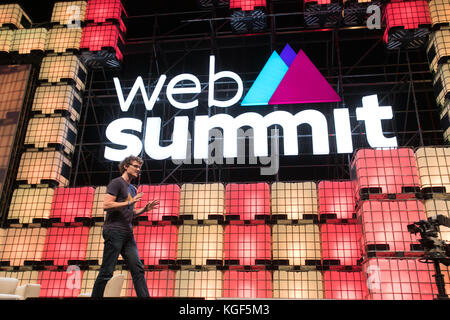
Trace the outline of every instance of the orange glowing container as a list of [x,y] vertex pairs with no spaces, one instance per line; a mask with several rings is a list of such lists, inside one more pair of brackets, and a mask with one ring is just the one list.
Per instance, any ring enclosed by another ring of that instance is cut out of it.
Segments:
[[54,194],[51,210],[50,218],[59,218],[63,222],[74,222],[78,218],[91,218],[94,194],[95,191],[93,187],[80,187],[78,188],[56,188]]
[[381,150],[365,149],[361,149],[357,151],[352,162],[352,169],[354,178],[356,178],[355,185],[355,190],[357,198],[363,200],[369,197],[371,193],[380,194],[398,194],[410,192],[416,192],[419,187],[419,181],[417,168],[413,150],[409,148],[400,148],[396,149]]
[[85,260],[89,233],[89,227],[52,227],[48,228],[42,258],[44,260],[52,260],[54,266],[64,266],[71,265],[72,260],[78,261]]
[[319,213],[321,216],[325,216],[336,219],[350,219],[354,218],[355,214],[356,200],[355,196],[354,183],[353,181],[320,181],[318,185],[318,193]]
[[19,223],[32,223],[34,219],[48,219],[50,215],[51,206],[54,193],[54,189],[48,188],[19,188],[14,190],[10,206],[9,208],[8,219],[17,219]]
[[435,298],[438,292],[435,283],[433,265],[431,264],[422,263],[415,259],[392,259],[372,258],[363,262],[363,271],[367,279],[368,293],[368,300],[431,300]]
[[39,272],[37,271],[0,271],[0,277],[13,278],[18,279],[19,281],[18,286],[23,286],[29,284],[38,284],[38,276]]
[[62,81],[67,81],[75,85],[76,88],[81,91],[84,90],[86,81],[87,71],[85,67],[75,55],[69,54],[61,54],[57,55],[48,55],[43,59],[39,75],[39,79],[41,82],[58,83]]
[[78,296],[81,292],[81,281],[83,277],[84,271],[79,270],[75,270],[71,272],[63,271],[39,271],[38,282],[41,286],[40,295],[41,298],[47,297],[45,298],[74,298]]
[[317,215],[318,211],[317,204],[317,190],[315,182],[285,183],[277,182],[272,184],[271,189],[271,200],[272,216],[277,215],[286,219],[292,220],[305,219],[305,215]]
[[61,186],[68,186],[71,167],[71,162],[64,154],[58,151],[27,151],[22,154],[21,160],[19,166],[17,177],[19,184],[44,184],[49,183],[53,184],[55,183]]
[[27,15],[19,4],[4,4],[0,6],[0,27],[7,27],[13,29],[17,29],[30,28],[32,23],[31,19]]
[[177,251],[177,244],[178,232],[177,227],[173,225],[159,226],[152,226],[138,225],[133,228],[134,233],[140,257],[144,262],[145,265],[150,265],[154,266],[162,264],[168,264],[170,262],[175,263]]
[[81,39],[82,35],[82,28],[76,28],[58,27],[56,26],[48,31],[48,37],[47,42],[45,48],[46,52],[61,53],[68,51],[78,51],[80,48]]
[[450,98],[450,62],[443,64],[438,68],[434,78],[433,83],[437,105],[442,109],[444,109],[447,103]]
[[255,8],[262,7],[266,7],[266,0],[230,0],[230,9],[240,9],[243,11],[248,11],[255,10]]
[[[150,297],[161,298],[170,297],[174,297],[175,291],[175,281],[176,271],[172,270],[156,270],[154,271],[145,271],[145,277]],[[134,287],[131,275],[128,276],[127,283],[128,281],[126,296],[129,297],[136,297],[136,293]]]
[[56,2],[54,5],[50,22],[59,24],[60,25],[64,25],[77,26],[78,22],[84,22],[87,5],[86,1],[69,1],[65,2]]
[[55,85],[42,85],[36,88],[32,109],[32,112],[36,114],[42,114],[46,115],[58,113],[68,114],[72,121],[78,121],[80,118],[82,103],[82,98],[76,89],[72,86],[63,83]]
[[235,184],[231,183],[226,186],[225,193],[225,208],[227,217],[231,216],[241,220],[254,220],[261,217],[270,217],[270,196],[269,185],[266,183],[242,184]]
[[103,205],[104,197],[106,194],[107,187],[105,186],[96,186],[95,190],[92,213],[92,217],[97,219],[103,221],[105,217],[105,212],[103,208]]
[[[424,207],[427,218],[433,218],[438,215],[442,215],[450,218],[450,200],[429,199],[424,201]],[[450,243],[450,228],[445,226],[439,226],[440,231],[439,234],[439,238],[447,243]]]
[[421,147],[416,150],[415,154],[418,170],[421,190],[428,193],[436,189],[441,189],[439,192],[450,193],[450,147]]
[[159,205],[157,209],[150,211],[140,216],[143,217],[148,217],[148,221],[154,221],[171,220],[179,218],[180,202],[180,187],[177,185],[160,185],[156,186],[146,185],[139,185],[137,192],[139,193],[143,192],[144,196],[140,199],[142,200],[136,204],[136,210],[143,207],[149,202],[155,200],[159,200]]
[[320,271],[283,271],[275,270],[273,273],[273,298],[290,299],[324,299],[323,280],[322,275]]
[[323,278],[325,295],[325,299],[352,300],[363,300],[367,299],[368,291],[365,277],[363,276],[362,272],[355,272],[333,271],[324,271]]
[[201,271],[181,270],[176,272],[175,281],[175,288],[174,297],[192,298],[195,297],[209,299],[216,299],[222,297],[223,281],[223,275],[222,271],[215,270],[207,271]]
[[315,266],[321,264],[321,243],[319,226],[315,224],[304,224],[302,225],[274,225],[272,228],[272,252],[273,260],[278,260],[284,264],[292,266]]
[[212,217],[223,217],[224,213],[224,195],[225,193],[223,184],[219,183],[215,183],[213,184],[183,184],[181,188],[180,213],[180,217],[191,218],[194,220],[205,220]]
[[437,28],[443,25],[448,25],[450,22],[450,2],[446,0],[430,0],[428,4],[429,4],[429,8],[431,17],[432,28]]
[[244,271],[228,270],[224,272],[223,281],[223,297],[226,298],[248,299],[257,298],[272,298],[272,277],[270,272],[265,270],[257,271]]
[[247,266],[262,265],[266,264],[271,258],[271,254],[270,227],[267,225],[226,225],[224,235],[224,256],[225,264],[234,265]]
[[55,146],[59,147],[67,154],[73,154],[75,147],[77,133],[77,129],[73,123],[68,119],[64,117],[48,117],[36,116],[38,117],[31,118],[28,125],[24,143],[25,147],[32,148],[43,148]]
[[[96,265],[100,266],[102,264],[104,244],[104,240],[102,234],[103,229],[102,226],[91,226],[89,229],[89,233],[86,254],[86,260],[90,261],[94,264],[96,260],[97,261]],[[122,257],[119,258],[123,261]]]
[[362,229],[361,246],[366,255],[371,256],[373,252],[387,251],[396,252],[400,252],[421,251],[417,237],[407,231],[407,225],[422,220],[426,220],[423,204],[417,200],[399,200],[391,201],[370,200],[362,202],[357,212],[358,218],[361,222]]
[[223,257],[224,229],[222,225],[181,225],[179,228],[178,239],[177,260],[189,260],[191,265],[222,265]]
[[47,233],[47,229],[43,228],[10,228],[4,229],[5,233],[3,239],[0,243],[3,243],[0,249],[0,261],[9,261],[10,266],[23,266],[26,261],[38,261],[42,260]]
[[9,53],[11,49],[12,43],[14,36],[14,30],[13,30],[3,29],[5,30],[0,30],[0,52],[4,52]]
[[46,45],[48,37],[48,33],[47,29],[43,28],[34,28],[30,29],[19,29],[14,31],[10,52],[17,52],[20,54],[29,54],[33,51],[37,51],[44,52]]
[[430,70],[434,74],[437,72],[439,67],[450,60],[450,28],[446,27],[441,29],[434,32],[430,35],[430,40],[427,49],[427,55],[430,66]]

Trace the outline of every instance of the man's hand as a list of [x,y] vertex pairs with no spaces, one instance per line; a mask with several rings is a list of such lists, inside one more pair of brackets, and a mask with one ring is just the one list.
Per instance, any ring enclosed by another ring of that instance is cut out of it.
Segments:
[[147,203],[145,207],[144,206],[144,211],[149,211],[155,209],[157,209],[159,205],[159,200],[154,200],[151,202]]
[[139,202],[143,196],[145,194],[141,192],[142,193],[137,194],[131,201],[131,203],[134,203],[132,204]]

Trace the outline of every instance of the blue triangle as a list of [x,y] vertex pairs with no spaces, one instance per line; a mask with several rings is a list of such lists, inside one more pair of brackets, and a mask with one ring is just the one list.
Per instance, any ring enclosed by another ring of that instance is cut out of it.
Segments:
[[241,106],[249,106],[268,105],[270,99],[276,90],[289,68],[283,60],[275,50],[263,68],[250,89],[247,94],[242,101]]

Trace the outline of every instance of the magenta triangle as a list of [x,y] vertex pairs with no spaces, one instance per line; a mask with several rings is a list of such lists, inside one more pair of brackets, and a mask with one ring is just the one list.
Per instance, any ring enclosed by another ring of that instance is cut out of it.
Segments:
[[290,66],[289,69],[277,88],[269,101],[269,105],[280,104],[314,103],[338,102],[342,100],[302,50],[301,49]]

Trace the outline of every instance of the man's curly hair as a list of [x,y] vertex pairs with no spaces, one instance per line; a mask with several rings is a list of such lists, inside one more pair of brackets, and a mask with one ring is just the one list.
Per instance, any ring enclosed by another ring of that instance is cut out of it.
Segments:
[[128,166],[134,161],[138,162],[141,166],[143,164],[143,160],[139,157],[133,156],[129,156],[127,157],[119,163],[118,167],[119,167],[120,174],[122,174],[126,171],[125,166]]

